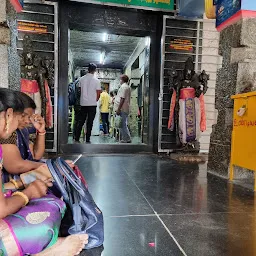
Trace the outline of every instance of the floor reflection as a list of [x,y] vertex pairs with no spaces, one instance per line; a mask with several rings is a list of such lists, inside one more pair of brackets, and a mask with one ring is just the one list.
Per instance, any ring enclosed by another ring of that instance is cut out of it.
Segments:
[[87,255],[124,256],[157,255],[161,256],[178,255],[190,255],[197,256],[214,255],[247,256],[256,255],[256,225],[254,193],[247,189],[231,184],[224,180],[207,174],[206,165],[188,164],[183,164],[153,155],[121,156],[106,156],[84,157],[79,160],[78,164],[85,176],[95,200],[103,212],[105,221],[105,237],[104,250],[96,252],[99,254],[84,254]]

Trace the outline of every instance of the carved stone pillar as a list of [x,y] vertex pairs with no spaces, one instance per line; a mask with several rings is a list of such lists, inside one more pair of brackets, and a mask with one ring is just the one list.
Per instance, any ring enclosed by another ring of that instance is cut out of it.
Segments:
[[1,69],[0,76],[0,87],[10,88],[15,89],[19,89],[20,79],[20,69],[19,60],[17,52],[16,42],[17,36],[17,20],[16,13],[11,5],[9,0],[0,0],[0,71]]
[[209,154],[208,171],[210,172],[224,177],[228,177],[230,160],[231,144],[231,137],[233,121],[233,103],[229,96],[240,92],[251,84],[255,83],[256,73],[256,18],[248,18],[241,20],[235,24],[228,27],[221,32],[220,37],[220,43],[219,50],[220,54],[223,58],[223,63],[222,68],[218,71],[216,89],[215,105],[218,112],[217,124],[213,126],[213,131],[211,136],[211,140]]

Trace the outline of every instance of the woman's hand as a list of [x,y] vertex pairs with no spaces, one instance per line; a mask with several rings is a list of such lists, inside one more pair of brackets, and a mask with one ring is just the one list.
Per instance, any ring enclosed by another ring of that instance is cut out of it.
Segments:
[[73,169],[75,167],[75,163],[74,165],[73,161],[69,160],[65,160],[66,163]]
[[52,186],[52,182],[51,179],[49,179],[44,181],[38,180],[37,180],[30,184],[23,192],[29,199],[35,199],[40,198],[46,196],[48,188]]
[[45,126],[46,126],[44,118],[37,114],[35,114],[30,118],[31,122],[35,128],[38,132],[43,133],[45,132]]

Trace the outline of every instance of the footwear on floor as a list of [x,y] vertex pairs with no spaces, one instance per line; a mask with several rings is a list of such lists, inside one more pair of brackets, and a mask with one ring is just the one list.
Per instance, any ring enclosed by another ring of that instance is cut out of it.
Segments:
[[128,141],[122,140],[121,139],[120,143],[131,143],[131,140]]

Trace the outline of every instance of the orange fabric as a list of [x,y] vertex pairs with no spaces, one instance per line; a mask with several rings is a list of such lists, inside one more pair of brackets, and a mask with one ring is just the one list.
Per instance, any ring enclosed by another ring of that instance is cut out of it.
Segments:
[[200,124],[200,128],[201,132],[207,131],[206,130],[206,116],[205,105],[204,94],[202,93],[199,98],[200,102],[201,117]]
[[180,99],[182,99],[195,98],[195,89],[193,88],[184,88],[180,90]]
[[171,130],[173,125],[173,120],[175,107],[176,101],[176,95],[177,95],[175,90],[173,88],[173,93],[171,98],[170,111],[168,123],[168,129]]
[[53,108],[51,98],[50,91],[47,80],[45,80],[45,89],[47,101],[46,106],[46,127],[48,128],[52,128],[53,126]]
[[39,92],[39,86],[37,81],[35,80],[21,79],[21,92],[26,93],[33,94]]

